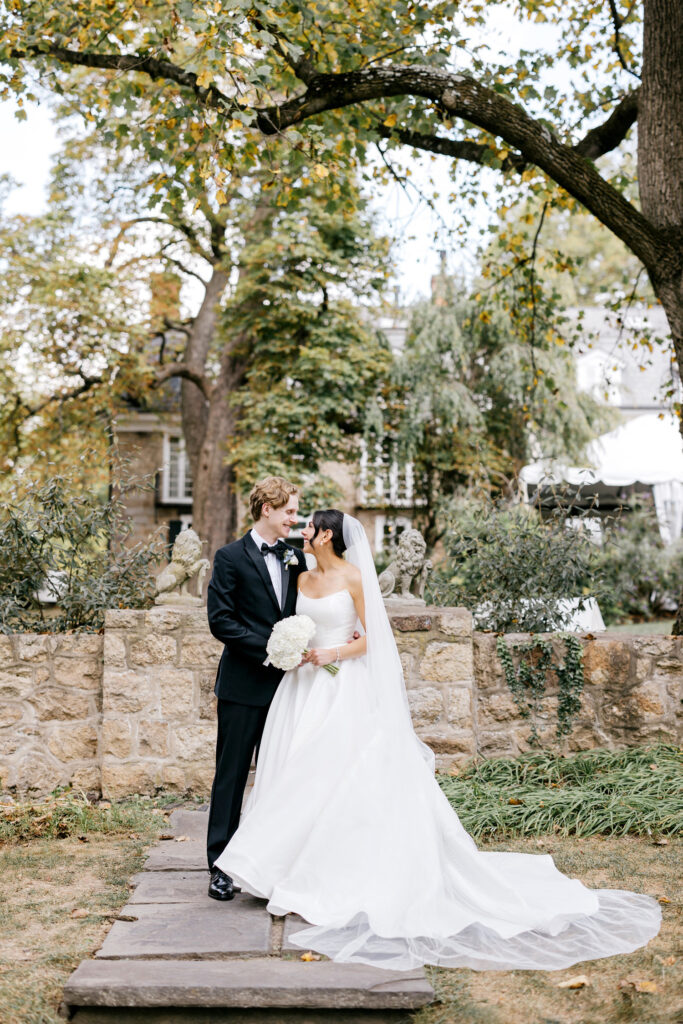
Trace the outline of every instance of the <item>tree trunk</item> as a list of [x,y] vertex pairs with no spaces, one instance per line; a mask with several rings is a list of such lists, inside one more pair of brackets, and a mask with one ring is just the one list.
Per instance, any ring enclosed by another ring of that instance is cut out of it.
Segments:
[[[643,213],[654,226],[660,230],[667,244],[667,256],[654,267],[648,267],[655,291],[665,310],[671,330],[679,373],[683,376],[683,175],[681,171],[683,164],[683,4],[678,0],[646,0],[644,12],[643,71],[638,123],[638,167],[640,195]],[[673,631],[677,635],[683,635],[683,595],[682,591]]]
[[[215,332],[218,312],[218,304],[228,283],[228,274],[214,265],[201,306],[192,326],[183,361],[199,373],[205,373],[207,359]],[[200,454],[208,425],[209,413],[208,403],[200,388],[190,380],[183,379],[181,383],[181,401],[182,423],[186,449],[194,481],[199,471]]]

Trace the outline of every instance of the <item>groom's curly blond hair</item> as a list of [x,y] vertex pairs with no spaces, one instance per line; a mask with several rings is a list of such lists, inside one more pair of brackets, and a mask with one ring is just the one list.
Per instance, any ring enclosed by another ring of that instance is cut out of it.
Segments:
[[268,504],[275,509],[283,507],[288,501],[291,495],[299,493],[299,488],[281,476],[269,476],[255,484],[249,496],[249,505],[252,518],[256,523],[261,517],[263,505]]

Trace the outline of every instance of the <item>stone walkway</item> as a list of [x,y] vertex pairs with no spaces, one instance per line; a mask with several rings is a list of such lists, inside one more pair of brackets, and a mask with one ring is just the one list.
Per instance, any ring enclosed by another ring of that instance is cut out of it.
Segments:
[[65,985],[62,1012],[77,1024],[210,1024],[256,1024],[267,1021],[273,1024],[320,1024],[327,1021],[343,1024],[396,1024],[410,1020],[410,1012],[433,1001],[434,993],[422,970],[393,972],[357,965],[335,964],[326,960],[302,962],[300,949],[289,944],[287,937],[303,923],[295,914],[276,919],[267,912],[265,902],[242,893],[226,904],[207,897],[208,875],[205,858],[206,812],[177,810],[171,816],[172,839],[159,842],[150,852],[143,871],[132,879],[136,888],[93,959],[82,962]]

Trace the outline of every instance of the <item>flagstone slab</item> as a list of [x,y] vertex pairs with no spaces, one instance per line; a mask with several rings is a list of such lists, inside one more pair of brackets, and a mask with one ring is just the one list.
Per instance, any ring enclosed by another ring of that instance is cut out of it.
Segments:
[[299,955],[305,951],[302,947],[296,946],[289,942],[289,937],[292,933],[311,926],[303,918],[296,914],[287,914],[284,923],[284,928],[282,946],[282,953],[297,952]]
[[129,904],[158,904],[208,902],[209,898],[207,894],[209,882],[208,870],[204,872],[198,871],[144,871],[134,876],[131,883],[136,887],[129,900]]
[[189,839],[188,841],[178,842],[175,838],[167,841],[162,841],[151,850],[143,866],[145,871],[208,871],[205,841]]
[[169,831],[178,836],[184,835],[191,839],[206,842],[208,822],[208,812],[195,810],[176,809],[171,814],[169,820]]
[[116,920],[96,955],[98,959],[123,958],[135,958],[222,957],[240,955],[268,954],[271,949],[271,917],[266,911],[264,902],[243,894],[238,894],[233,901],[224,903],[207,899],[205,905],[193,904],[190,909],[186,903],[164,904],[128,904],[119,912],[136,920]]
[[206,960],[84,961],[70,977],[64,990],[64,1002],[70,1007],[252,1007],[362,1009],[416,1009],[432,1001],[435,995],[422,969],[405,972],[388,971],[361,965],[336,964],[329,961],[307,963],[257,958],[249,960]]

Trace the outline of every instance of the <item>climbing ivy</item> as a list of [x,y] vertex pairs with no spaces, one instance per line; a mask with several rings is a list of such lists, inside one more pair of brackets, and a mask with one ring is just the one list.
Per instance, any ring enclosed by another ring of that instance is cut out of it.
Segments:
[[[541,745],[537,727],[537,722],[546,688],[548,673],[554,670],[558,680],[558,701],[556,735],[559,740],[571,732],[573,721],[581,706],[581,695],[584,687],[583,648],[577,637],[565,634],[562,638],[564,642],[565,656],[563,663],[554,663],[552,646],[548,640],[535,636],[525,642],[508,646],[503,636],[498,637],[496,647],[509,689],[522,717],[531,719],[531,730],[528,740],[531,746],[536,747]],[[513,655],[517,658],[517,668]]]

